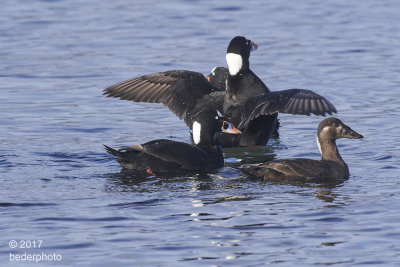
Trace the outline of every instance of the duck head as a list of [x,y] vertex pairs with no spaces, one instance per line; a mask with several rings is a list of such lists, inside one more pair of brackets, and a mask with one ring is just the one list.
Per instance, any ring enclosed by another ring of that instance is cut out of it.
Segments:
[[322,155],[321,144],[326,143],[335,142],[337,139],[342,138],[357,139],[361,139],[365,137],[353,130],[348,126],[338,119],[333,117],[325,119],[319,124],[317,132],[317,141],[319,149]]
[[256,50],[258,47],[258,45],[242,36],[235,36],[231,41],[228,46],[227,50],[226,59],[228,66],[229,70],[229,74],[233,76],[238,74],[240,71],[245,70],[249,68],[249,62],[250,52]]
[[214,67],[211,71],[211,72],[206,78],[210,83],[214,91],[225,91],[226,89],[226,80],[229,74],[229,72],[227,68],[223,67]]
[[209,147],[218,145],[218,141],[216,139],[216,134],[222,132],[232,134],[241,134],[241,132],[235,128],[235,127],[232,123],[228,122],[226,118],[221,116],[216,110],[206,109],[199,112],[193,124],[193,141],[195,145],[205,147]]

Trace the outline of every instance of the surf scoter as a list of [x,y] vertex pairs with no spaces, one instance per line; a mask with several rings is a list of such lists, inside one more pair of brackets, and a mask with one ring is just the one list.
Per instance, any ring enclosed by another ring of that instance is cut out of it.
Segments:
[[[210,75],[206,77],[200,73],[186,70],[176,70],[151,74],[125,81],[109,87],[104,90],[104,94],[110,97],[116,97],[137,102],[153,102],[162,103],[166,106],[190,127],[196,114],[201,110],[206,107],[218,110],[242,131],[242,135],[234,136],[222,134],[220,140],[223,147],[238,146],[253,146],[266,145],[277,124],[278,112],[294,114],[310,115],[311,113],[324,116],[336,111],[333,105],[323,97],[309,90],[301,89],[292,89],[273,92],[249,69],[249,60],[250,52],[257,49],[257,45],[244,37],[238,36],[232,39],[227,49],[226,59],[229,68],[216,68],[212,70],[216,75]],[[225,78],[225,85],[221,82]]]
[[214,67],[206,78],[210,83],[213,90],[218,91],[225,91],[226,89],[226,80],[229,74],[229,72],[227,68],[223,67]]
[[336,139],[342,138],[359,139],[364,137],[359,134],[343,123],[339,119],[331,117],[324,120],[319,124],[317,132],[317,142],[321,155],[321,160],[316,160],[300,158],[276,160],[260,164],[243,166],[241,168],[245,175],[250,178],[261,179],[266,181],[283,182],[329,182],[336,181],[340,179],[348,179],[349,175],[349,168],[340,155],[336,143]]
[[118,150],[105,146],[107,152],[117,157],[117,160],[121,165],[125,169],[141,172],[146,172],[150,174],[167,173],[171,172],[175,173],[180,172],[206,172],[224,167],[224,160],[223,156],[216,133],[222,132],[232,134],[241,134],[232,124],[226,121],[226,118],[219,116],[216,110],[207,109],[200,112],[193,122],[193,139],[194,145],[176,141],[164,139],[155,140],[139,145],[128,146]]

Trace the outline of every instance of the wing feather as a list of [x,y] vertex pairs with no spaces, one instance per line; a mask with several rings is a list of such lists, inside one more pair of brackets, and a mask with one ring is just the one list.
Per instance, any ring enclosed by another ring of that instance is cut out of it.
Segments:
[[[126,100],[130,100],[136,102],[141,102],[162,103],[170,109],[175,114],[186,122],[191,122],[191,119],[186,120],[186,116],[197,108],[198,102],[205,96],[213,92],[212,86],[201,73],[184,70],[175,70],[171,71],[155,73],[142,76],[118,83],[109,87],[104,90],[104,94],[110,97],[115,97]],[[210,106],[204,100],[203,101],[203,106]],[[221,103],[217,105],[222,105],[222,101]]]
[[241,128],[245,127],[254,119],[263,115],[270,115],[278,112],[283,113],[296,114],[309,116],[312,112],[312,114],[325,116],[326,114],[336,113],[335,107],[326,99],[320,95],[309,90],[303,89],[287,89],[289,90],[278,91],[265,94],[247,101],[242,118],[241,122],[238,127]]

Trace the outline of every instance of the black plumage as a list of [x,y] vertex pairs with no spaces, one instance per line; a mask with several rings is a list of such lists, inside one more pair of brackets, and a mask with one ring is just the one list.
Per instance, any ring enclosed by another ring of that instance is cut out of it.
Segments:
[[195,119],[193,132],[195,145],[171,140],[163,139],[155,140],[139,145],[128,146],[118,150],[105,146],[107,152],[117,157],[117,160],[124,169],[132,170],[138,172],[159,173],[198,172],[202,173],[211,171],[223,167],[224,161],[217,134],[221,132],[232,134],[241,134],[238,130],[223,117],[220,117],[215,110],[206,109],[200,112]]
[[131,100],[137,102],[162,103],[170,109],[175,115],[184,120],[187,125],[191,127],[198,112],[207,107],[220,111],[223,100],[223,92],[215,91],[205,76],[200,73],[184,70],[174,70],[163,72],[146,75],[122,82],[109,87],[103,93],[109,97],[116,97],[125,100]]
[[210,108],[218,110],[242,131],[242,136],[234,136],[221,134],[221,143],[224,147],[235,146],[244,146],[265,145],[278,126],[278,113],[285,113],[307,115],[313,114],[324,116],[336,111],[335,107],[323,97],[309,90],[301,89],[292,89],[281,91],[271,92],[261,79],[252,72],[249,67],[249,60],[250,52],[256,49],[258,45],[243,37],[238,36],[232,39],[228,47],[226,56],[229,69],[222,67],[214,68],[206,78],[200,73],[184,70],[178,70],[156,73],[143,76],[114,85],[104,90],[104,94],[110,97],[117,97],[138,102],[151,102],[162,103],[166,106],[190,127],[199,111],[205,108]]
[[[278,122],[278,113],[285,113],[305,115],[315,114],[324,116],[336,111],[333,105],[323,97],[309,90],[301,89],[291,89],[280,91],[271,92],[261,79],[254,74],[249,67],[249,56],[251,51],[256,49],[257,47],[253,42],[241,36],[236,36],[230,43],[227,50],[228,75],[226,81],[226,88],[222,114],[238,126],[242,133],[237,145],[244,146],[265,145],[275,130]],[[214,76],[223,76],[227,72],[218,68],[215,72],[221,71],[222,73]]]

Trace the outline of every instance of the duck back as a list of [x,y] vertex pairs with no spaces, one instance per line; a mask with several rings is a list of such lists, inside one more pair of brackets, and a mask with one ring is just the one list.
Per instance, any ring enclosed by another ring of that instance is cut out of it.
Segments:
[[266,181],[279,182],[298,182],[302,183],[307,182],[325,182],[348,179],[349,175],[349,170],[347,164],[342,164],[332,161],[297,158],[298,159],[293,159],[277,160],[265,163],[253,168],[244,168],[243,171],[249,178],[254,177],[261,178]]

